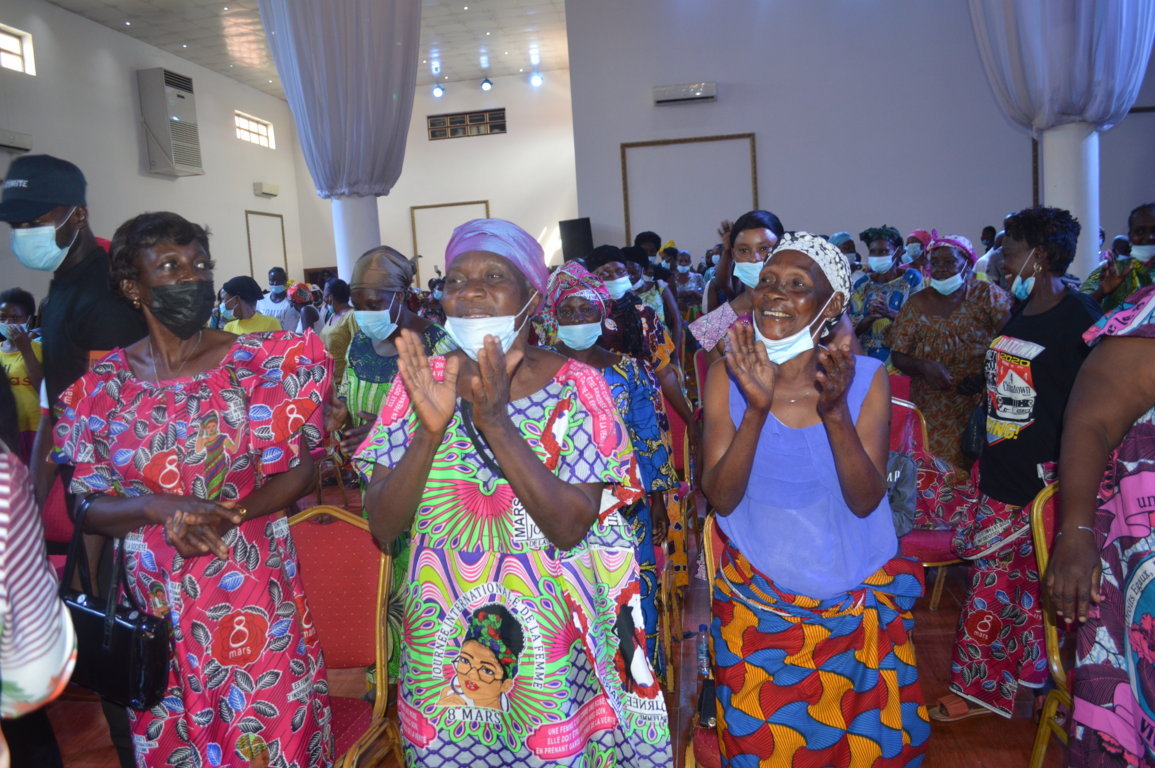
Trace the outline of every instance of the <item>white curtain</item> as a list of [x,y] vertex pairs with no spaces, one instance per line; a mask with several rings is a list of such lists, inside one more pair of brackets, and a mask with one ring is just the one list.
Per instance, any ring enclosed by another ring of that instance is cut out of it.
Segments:
[[1155,38],[1155,0],[968,0],[980,56],[995,96],[1008,119],[1036,137],[1044,130],[1069,123],[1085,122],[1105,131],[1121,121],[1137,98]]
[[306,162],[321,198],[387,195],[401,173],[415,87],[419,48],[421,0],[258,0],[269,46],[294,119]]

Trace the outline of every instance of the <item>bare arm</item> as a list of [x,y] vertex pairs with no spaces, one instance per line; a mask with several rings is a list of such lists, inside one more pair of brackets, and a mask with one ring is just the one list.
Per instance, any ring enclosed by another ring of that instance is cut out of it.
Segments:
[[866,517],[876,509],[886,492],[886,463],[888,456],[889,418],[889,383],[885,368],[879,368],[872,381],[856,425],[844,396],[853,379],[855,359],[846,351],[819,349],[819,371],[816,382],[819,389],[818,410],[830,442],[843,499],[857,517]]
[[[1081,368],[1073,386],[1064,417],[1059,466],[1061,483],[1059,527],[1052,560],[1045,575],[1046,586],[1055,603],[1057,613],[1070,619],[1086,620],[1090,603],[1099,601],[1099,543],[1089,529],[1093,529],[1099,485],[1111,454],[1137,419],[1155,404],[1155,339],[1131,337],[1104,337],[1091,353]],[[1119,387],[1119,371],[1128,371],[1128,387]]]
[[675,297],[668,284],[662,291],[662,298],[669,331],[675,344],[677,360],[681,362],[684,345],[684,340],[681,314]]

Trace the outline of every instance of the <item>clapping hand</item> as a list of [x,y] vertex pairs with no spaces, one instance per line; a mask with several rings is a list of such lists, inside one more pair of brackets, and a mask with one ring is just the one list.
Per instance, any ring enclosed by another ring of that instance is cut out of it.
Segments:
[[834,413],[846,403],[846,394],[853,380],[855,365],[854,357],[845,346],[832,348],[818,347],[818,368],[815,383],[818,394],[817,411],[821,417]]
[[477,425],[484,432],[487,426],[494,427],[503,420],[508,420],[508,405],[510,401],[510,390],[513,374],[523,357],[523,352],[512,349],[508,354],[503,351],[496,337],[490,335],[485,338],[484,347],[479,351],[477,363],[477,373],[472,375],[470,381],[474,420]]
[[434,377],[420,337],[410,329],[402,329],[395,343],[399,354],[399,369],[405,386],[409,394],[414,410],[423,429],[440,440],[456,410],[457,386],[461,362],[460,355],[447,355],[443,381],[438,382]]
[[773,399],[778,366],[770,361],[765,346],[756,340],[752,326],[735,324],[727,332],[730,347],[725,356],[727,369],[736,380],[749,408],[764,413],[769,412]]

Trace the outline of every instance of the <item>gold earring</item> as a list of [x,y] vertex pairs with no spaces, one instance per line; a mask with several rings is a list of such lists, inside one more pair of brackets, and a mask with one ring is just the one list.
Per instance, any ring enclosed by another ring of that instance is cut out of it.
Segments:
[[132,305],[134,309],[139,310],[143,307],[139,297],[133,297],[131,301]]

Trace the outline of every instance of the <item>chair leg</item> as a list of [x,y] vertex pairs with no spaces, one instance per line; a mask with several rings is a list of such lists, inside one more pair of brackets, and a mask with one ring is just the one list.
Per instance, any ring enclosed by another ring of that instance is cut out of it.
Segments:
[[930,611],[937,611],[945,583],[945,579],[948,566],[944,565],[938,566],[929,606]]
[[1057,713],[1059,702],[1058,697],[1051,693],[1047,694],[1036,730],[1035,738],[1029,762],[1027,768],[1042,768],[1052,731],[1055,726],[1052,722]]

